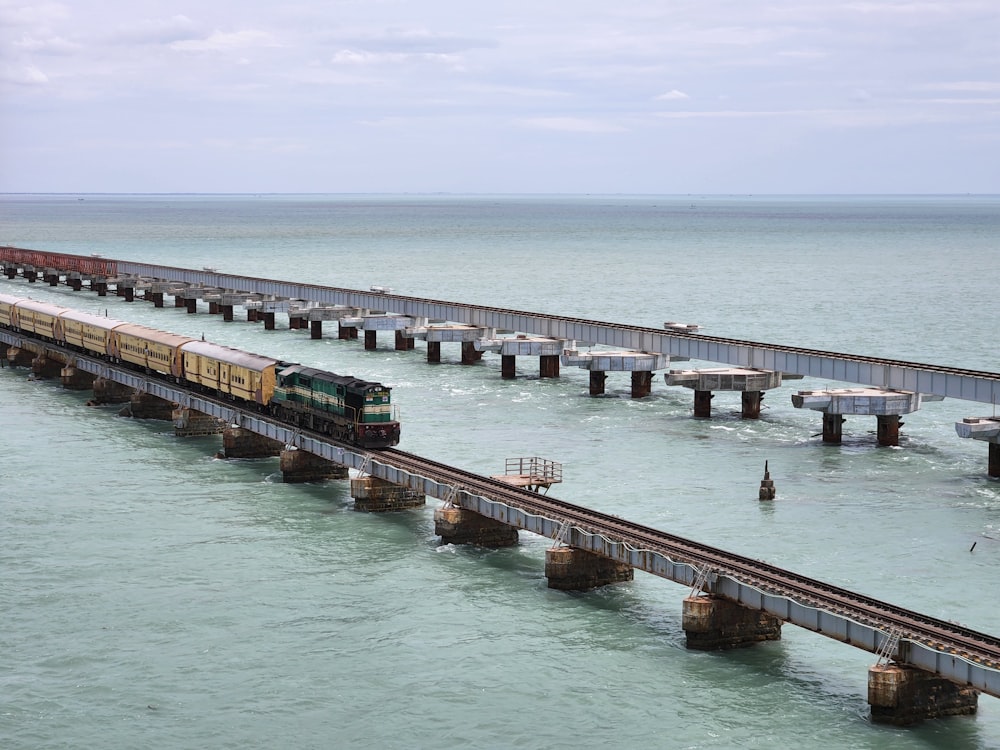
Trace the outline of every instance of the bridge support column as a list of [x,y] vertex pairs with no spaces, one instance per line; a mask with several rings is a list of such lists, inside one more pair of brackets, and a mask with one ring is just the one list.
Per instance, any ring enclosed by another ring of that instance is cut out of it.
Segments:
[[642,398],[651,395],[652,376],[654,374],[650,371],[632,371],[631,376],[631,398]]
[[427,341],[427,363],[440,363],[441,359],[441,342]]
[[34,352],[12,345],[8,348],[7,357],[11,366],[16,366],[27,367],[31,365],[36,356]]
[[24,269],[23,275],[29,283],[35,283],[38,275],[36,270],[32,269]]
[[1000,443],[990,442],[988,450],[988,476],[993,477],[1000,477]]
[[263,315],[264,326],[265,330],[275,330],[275,312],[264,312]]
[[547,549],[545,556],[545,574],[548,580],[548,588],[570,591],[584,591],[614,583],[629,581],[634,579],[634,569],[628,565],[579,548],[564,546]]
[[71,365],[66,365],[61,369],[60,376],[61,382],[63,387],[69,390],[92,390],[96,376],[88,372],[79,369]]
[[198,301],[197,298],[185,298],[184,301],[184,305],[186,308],[188,314],[197,314],[197,305]]
[[424,495],[414,490],[373,477],[352,478],[350,484],[350,492],[355,501],[354,510],[365,512],[386,512],[399,511],[425,505],[426,499]]
[[310,322],[310,338],[314,340],[322,339],[322,327],[323,323],[322,320],[314,320]]
[[591,370],[589,374],[589,394],[593,396],[597,395],[601,395],[605,393],[605,384],[607,377],[606,372]]
[[286,483],[301,483],[334,479],[348,479],[348,471],[347,467],[329,461],[306,451],[291,448],[282,450],[280,454],[280,469],[282,473],[282,481]]
[[823,423],[822,442],[830,444],[840,444],[842,441],[842,425],[846,420],[841,414],[834,414],[823,412]]
[[138,419],[151,419],[171,422],[174,418],[174,403],[161,398],[144,392],[134,392],[128,400],[128,404],[119,412],[119,416],[130,417]]
[[876,415],[877,425],[877,445],[890,447],[899,445],[899,429],[903,424],[900,419],[900,415]]
[[40,378],[52,378],[60,376],[61,371],[63,367],[63,363],[50,358],[43,353],[35,356],[31,362],[31,369],[34,375]]
[[247,322],[251,322],[254,323],[259,322],[262,320],[260,311],[256,309],[247,309]]
[[81,291],[83,283],[82,278],[79,277],[67,278],[67,285],[74,291]]
[[218,315],[221,311],[219,303],[215,301],[208,301],[208,313],[211,315]]
[[188,437],[220,434],[224,428],[224,424],[222,420],[186,407],[178,407],[172,410],[175,437]]
[[133,302],[135,298],[135,290],[134,286],[128,286],[124,287],[119,286],[119,290],[123,289],[123,295],[125,302]]
[[339,323],[338,339],[343,340],[350,340],[358,338],[358,328],[355,326],[347,326]]
[[97,280],[91,282],[92,289],[96,292],[98,297],[106,297],[108,290],[108,285],[106,281],[95,281]]
[[694,390],[694,417],[709,418],[711,415],[711,402],[714,397],[711,391],[699,390]]
[[686,597],[683,602],[682,626],[686,634],[686,644],[689,649],[704,650],[723,650],[744,647],[759,642],[780,639],[782,621],[760,610],[750,609],[730,600],[709,595]]
[[502,379],[516,379],[516,355],[511,355],[503,354],[501,357],[501,375]]
[[43,280],[48,283],[50,287],[54,287],[58,285],[59,278],[59,274],[57,273],[55,274],[46,274]]
[[741,394],[742,405],[741,416],[744,419],[757,419],[760,417],[761,405],[764,395],[764,391],[743,391]]
[[559,378],[560,360],[558,355],[541,355],[539,358],[539,378]]
[[871,717],[874,722],[905,726],[919,723],[923,720],[950,716],[975,714],[977,710],[979,692],[971,688],[962,686],[928,672],[912,667],[892,664],[870,666],[868,674],[868,701],[871,707]]
[[219,308],[224,322],[233,322],[234,318],[234,305],[221,305],[220,303]]
[[406,351],[414,349],[415,344],[414,342],[414,338],[410,337],[408,338],[404,336],[402,330],[395,330],[395,349],[399,351]]
[[364,349],[370,351],[377,349],[377,331],[373,330],[365,330],[364,337]]
[[518,538],[517,528],[466,509],[455,507],[444,507],[436,510],[434,514],[435,532],[442,540],[443,544],[470,544],[486,547],[496,548],[516,545]]
[[475,349],[474,342],[469,341],[461,343],[461,364],[466,365],[473,365],[482,360],[482,352]]
[[107,404],[117,404],[129,401],[135,390],[130,387],[113,380],[101,377],[97,377],[93,383],[94,397],[86,404],[92,406]]
[[10,346],[5,342],[0,341],[0,367],[6,366],[7,359]]
[[178,294],[174,296],[174,307],[179,309],[185,307],[185,301],[183,297]]
[[260,458],[279,456],[284,448],[283,443],[246,429],[227,427],[222,430],[223,444],[223,449],[217,457],[229,459]]
[[154,308],[163,308],[164,304],[164,294],[161,292],[147,292],[146,297],[147,300],[152,301]]

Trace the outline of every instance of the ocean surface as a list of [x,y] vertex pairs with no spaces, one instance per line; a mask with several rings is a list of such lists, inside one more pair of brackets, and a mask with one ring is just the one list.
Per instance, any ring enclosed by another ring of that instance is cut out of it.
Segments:
[[[786,624],[782,640],[726,654],[687,651],[680,623],[685,587],[637,571],[635,581],[579,595],[547,590],[543,567],[548,540],[523,532],[518,547],[496,551],[441,545],[433,530],[434,498],[421,510],[389,515],[356,513],[346,482],[282,485],[276,460],[218,461],[219,437],[177,439],[168,423],[117,418],[118,407],[87,408],[87,397],[6,367],[0,380],[0,749],[269,748],[1000,748],[1000,700],[981,696],[978,715],[903,730],[870,723],[866,684],[873,655]],[[402,294],[659,327],[666,321],[697,323],[713,335],[1000,372],[1000,196],[234,196],[0,195],[0,244],[363,289],[380,284]],[[993,405],[945,399],[904,418],[899,448],[878,448],[873,417],[848,417],[840,447],[820,444],[821,414],[791,406],[796,390],[849,385],[805,378],[767,393],[761,420],[741,420],[739,394],[717,392],[711,420],[692,418],[693,392],[654,378],[652,397],[632,401],[628,374],[609,373],[605,397],[587,395],[587,372],[563,366],[559,380],[539,380],[536,359],[518,358],[518,379],[504,382],[496,354],[462,367],[458,345],[442,345],[442,365],[427,365],[424,346],[398,353],[388,333],[370,353],[357,341],[339,341],[333,324],[317,342],[305,331],[280,330],[111,297],[2,279],[0,289],[390,384],[403,426],[402,449],[485,474],[501,473],[506,457],[539,456],[563,463],[565,480],[549,493],[990,633],[1000,635],[1000,483],[987,477],[987,445],[956,437],[955,421],[998,413]],[[756,499],[766,459],[778,491],[773,504]]]

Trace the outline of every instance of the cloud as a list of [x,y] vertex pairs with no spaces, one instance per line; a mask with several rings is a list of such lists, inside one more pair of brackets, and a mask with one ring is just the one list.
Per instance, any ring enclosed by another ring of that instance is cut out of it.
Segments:
[[657,101],[673,101],[690,99],[687,93],[674,89],[659,95],[654,98]]
[[0,81],[21,86],[41,86],[47,84],[49,80],[48,76],[38,68],[32,65],[21,65],[19,66],[4,66],[0,67]]
[[234,32],[224,32],[216,31],[204,38],[196,39],[187,39],[171,43],[170,48],[180,51],[201,52],[226,52],[251,48],[274,47],[280,46],[271,34],[264,31],[248,29]]
[[51,36],[39,37],[25,34],[19,39],[12,42],[11,46],[16,50],[26,53],[57,54],[71,54],[81,49],[81,45],[70,41],[60,36]]
[[526,128],[544,130],[579,133],[602,133],[625,132],[626,128],[616,124],[600,120],[571,117],[539,117],[537,118],[527,118],[519,120],[519,124]]
[[198,39],[200,32],[197,24],[185,15],[175,15],[169,18],[161,19],[143,19],[131,24],[118,26],[110,35],[109,39],[112,43],[127,44],[169,44],[182,41]]

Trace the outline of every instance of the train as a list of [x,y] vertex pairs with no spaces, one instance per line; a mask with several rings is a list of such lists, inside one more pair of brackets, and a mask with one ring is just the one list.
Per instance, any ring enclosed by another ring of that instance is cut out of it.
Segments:
[[387,448],[399,444],[400,426],[391,398],[391,389],[383,384],[283,361],[210,342],[31,299],[0,293],[0,327],[24,334],[148,374],[155,374],[199,391],[242,404],[301,428],[312,430],[343,442],[370,449]]

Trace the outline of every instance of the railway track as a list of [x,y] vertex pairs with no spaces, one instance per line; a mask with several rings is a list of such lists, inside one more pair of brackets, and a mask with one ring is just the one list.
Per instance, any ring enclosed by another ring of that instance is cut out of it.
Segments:
[[474,494],[481,494],[535,514],[568,522],[586,531],[626,542],[633,547],[658,552],[673,560],[697,567],[706,566],[716,573],[726,575],[768,593],[784,596],[805,605],[825,610],[926,645],[1000,670],[1000,638],[976,631],[958,624],[931,617],[774,566],[758,560],[729,552],[614,516],[514,487],[495,480],[395,449],[386,449],[376,454],[389,458],[392,465],[418,475],[428,476]]

